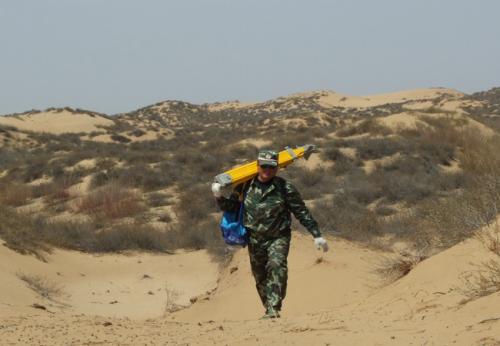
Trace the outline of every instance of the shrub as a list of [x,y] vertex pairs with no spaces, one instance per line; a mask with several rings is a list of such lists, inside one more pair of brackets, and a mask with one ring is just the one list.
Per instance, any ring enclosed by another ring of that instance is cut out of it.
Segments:
[[471,300],[492,294],[500,291],[500,260],[490,260],[482,263],[481,267],[476,271],[464,278],[466,285],[463,293]]
[[69,188],[74,185],[78,183],[81,179],[76,175],[70,174],[66,174],[60,178],[56,179],[51,183],[47,184],[46,186],[41,189],[46,193],[45,195],[47,200],[52,203],[67,199],[70,197]]
[[327,178],[327,174],[324,169],[312,169],[295,166],[291,166],[286,169],[284,173],[280,175],[289,180],[292,184],[296,186],[304,199],[318,198],[324,193],[326,193],[333,188]]
[[211,217],[197,223],[193,222],[185,222],[188,220],[182,220],[174,232],[169,234],[176,247],[180,248],[197,249],[207,249],[216,259],[221,260],[225,258],[228,255],[226,246],[221,235],[218,224],[213,217]]
[[142,188],[146,191],[151,191],[156,189],[165,188],[171,184],[171,180],[168,171],[164,171],[160,169],[155,169],[143,164],[137,164],[130,167],[108,171],[110,178],[116,180],[121,184],[127,186]]
[[[231,158],[237,158],[249,160],[252,160],[256,158],[258,154],[259,149],[254,145],[248,144],[242,145],[244,144],[238,144],[230,147],[230,148],[226,155]],[[216,162],[219,163],[221,162]]]
[[468,275],[463,278],[466,284],[464,292],[463,292],[470,300],[495,293],[500,291],[500,225],[495,218],[495,222],[488,227],[478,230],[475,235],[476,237],[494,257],[486,261],[482,261],[476,270],[468,273]]
[[40,254],[40,251],[48,251],[48,247],[41,241],[42,237],[39,231],[43,222],[40,218],[36,218],[17,212],[9,207],[0,204],[0,223],[3,227],[0,227],[0,238],[4,241],[6,246],[23,254],[32,254],[43,260],[43,258]]
[[96,173],[92,176],[90,183],[90,188],[93,189],[100,187],[106,184],[112,180],[117,178],[117,176],[112,176],[112,178],[108,172],[109,171],[104,171]]
[[476,237],[493,256],[493,258],[482,262],[476,270],[464,278],[466,286],[464,293],[471,299],[473,299],[489,295],[500,291],[500,224],[497,218],[489,227],[478,230],[475,235]]
[[79,204],[78,209],[81,212],[96,215],[101,215],[111,219],[132,216],[144,210],[144,206],[142,205],[140,196],[131,190],[122,187],[116,183],[110,183],[92,192],[83,198]]
[[30,187],[25,185],[17,184],[8,185],[6,184],[0,187],[0,203],[6,205],[15,207],[20,206],[27,204],[32,196],[32,191]]
[[421,255],[413,255],[408,253],[404,253],[396,256],[384,257],[376,266],[375,271],[385,282],[390,283],[395,281],[405,276],[413,270],[416,265],[428,257]]
[[163,214],[159,216],[158,220],[159,222],[168,223],[172,222],[172,219],[170,215],[166,213],[163,213]]
[[116,134],[112,134],[111,137],[112,140],[121,143],[128,143],[132,141],[129,138],[122,135]]
[[367,205],[379,198],[385,195],[383,188],[374,183],[372,180],[368,179],[366,175],[363,171],[360,170],[347,176],[344,180],[343,185],[342,185],[345,193],[356,200],[359,204]]
[[326,233],[332,232],[349,240],[359,241],[365,243],[370,243],[374,236],[380,235],[381,228],[376,214],[357,202],[350,196],[342,191],[338,191],[333,197],[315,202],[312,211],[320,226]]
[[344,154],[333,144],[335,143],[329,143],[326,147],[322,149],[320,155],[323,160],[327,160],[334,161],[338,160]]
[[165,236],[165,234],[147,225],[140,225],[129,224],[125,225],[116,225],[111,228],[100,231],[95,236],[95,243],[93,252],[112,252],[128,250],[137,250],[160,251],[158,252],[173,250],[173,249]]
[[383,136],[391,134],[392,131],[387,127],[382,125],[374,118],[370,117],[357,123],[344,127],[337,131],[336,135],[340,137],[346,137],[368,133],[374,135],[383,135]]
[[146,134],[146,132],[140,129],[135,129],[131,131],[128,134],[128,135],[136,137],[140,137]]
[[36,185],[32,187],[32,197],[34,198],[38,198],[46,196],[52,193],[53,189],[53,185],[52,181],[47,183],[43,183]]
[[394,214],[397,213],[397,210],[389,206],[384,205],[380,205],[375,208],[375,213],[380,216],[389,216]]
[[[158,168],[152,168],[149,166],[142,163],[139,163],[132,166],[121,168],[110,168],[96,173],[92,176],[90,184],[91,189],[94,189],[110,183],[115,182],[123,186],[141,188],[145,191],[151,191],[168,187],[174,183],[176,178],[173,173],[177,172],[170,168],[171,164],[169,161],[161,164]],[[178,175],[184,172],[177,170]]]
[[352,159],[342,154],[335,162],[333,167],[332,172],[335,176],[341,176],[351,174],[357,174],[363,171],[360,167],[362,165],[362,161],[358,159]]
[[46,218],[41,216],[31,216],[17,212],[9,208],[0,206],[0,237],[6,242],[6,246],[22,253],[35,255],[43,261],[43,252],[51,250],[48,246],[53,246],[94,253],[123,251],[128,250],[142,250],[162,252],[169,252],[180,248],[201,249],[206,248],[217,259],[223,259],[227,254],[226,248],[222,240],[215,220],[211,218],[199,223],[184,223],[179,227],[173,228],[169,227],[162,230],[143,224],[120,224],[104,227],[94,220],[81,221],[67,220],[50,221]]
[[169,196],[163,193],[156,192],[154,193],[149,194],[148,199],[148,205],[152,207],[158,207],[162,206],[169,205]]
[[175,211],[181,223],[189,224],[190,223],[194,224],[207,218],[211,212],[217,211],[216,203],[210,191],[210,187],[206,184],[198,184],[190,187],[181,194],[179,203],[175,207]]
[[296,130],[291,129],[282,135],[274,135],[272,138],[273,142],[270,147],[276,150],[283,150],[287,146],[293,147],[297,145],[311,144],[315,144],[319,138],[312,135],[310,131]]
[[373,159],[379,159],[383,157],[393,155],[398,152],[405,150],[405,146],[406,147],[402,141],[396,138],[390,137],[392,138],[362,138],[355,140],[350,141],[351,145],[355,147],[357,150],[358,157],[364,160]]
[[24,182],[30,182],[34,180],[38,179],[42,177],[47,168],[47,164],[48,158],[46,157],[39,157],[37,158],[32,160],[25,169],[24,171],[23,178]]
[[461,172],[453,173],[442,173],[438,166],[420,157],[401,156],[382,167],[377,166],[378,169],[367,176],[367,180],[379,189],[389,202],[393,202],[404,201],[411,204],[418,202],[439,192],[448,192],[463,187],[465,177]]

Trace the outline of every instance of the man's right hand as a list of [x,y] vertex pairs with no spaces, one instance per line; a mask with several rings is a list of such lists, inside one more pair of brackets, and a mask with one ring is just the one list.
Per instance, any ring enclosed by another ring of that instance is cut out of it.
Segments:
[[212,192],[214,196],[214,197],[218,198],[222,196],[221,187],[221,185],[219,183],[215,182],[213,183],[212,184]]

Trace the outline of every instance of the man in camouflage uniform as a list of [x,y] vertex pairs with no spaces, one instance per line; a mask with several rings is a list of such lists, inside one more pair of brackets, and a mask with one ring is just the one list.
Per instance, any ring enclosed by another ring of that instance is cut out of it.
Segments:
[[326,241],[321,235],[318,225],[305,205],[298,191],[291,183],[280,177],[276,176],[278,169],[278,152],[266,150],[258,153],[258,176],[243,186],[238,186],[228,199],[221,195],[219,183],[212,184],[212,190],[220,208],[226,211],[238,211],[242,200],[244,204],[243,223],[249,234],[248,248],[252,272],[256,282],[257,291],[266,310],[265,318],[278,318],[286,293],[287,285],[287,258],[290,246],[291,232],[291,212],[313,236],[315,245],[318,249],[322,247],[324,251],[329,250]]

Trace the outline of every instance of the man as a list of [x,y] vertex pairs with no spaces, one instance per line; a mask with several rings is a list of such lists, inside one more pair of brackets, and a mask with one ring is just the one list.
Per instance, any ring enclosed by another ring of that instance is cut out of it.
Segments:
[[226,211],[239,211],[240,203],[244,203],[244,210],[243,223],[249,234],[248,248],[252,272],[256,282],[257,291],[266,310],[264,318],[279,318],[283,299],[285,298],[287,285],[287,258],[290,246],[291,232],[291,212],[314,237],[314,244],[318,249],[322,247],[324,252],[328,250],[327,242],[321,235],[318,225],[305,205],[298,191],[291,183],[276,175],[278,170],[278,152],[266,150],[258,153],[258,175],[244,186],[238,186],[229,198],[222,196],[219,183],[212,183],[212,191],[220,208]]

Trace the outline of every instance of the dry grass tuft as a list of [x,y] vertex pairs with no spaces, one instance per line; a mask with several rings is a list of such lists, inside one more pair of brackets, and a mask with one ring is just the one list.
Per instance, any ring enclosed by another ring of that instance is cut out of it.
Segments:
[[32,197],[32,191],[31,187],[25,185],[13,184],[6,184],[0,188],[1,192],[0,193],[0,204],[8,205],[9,206],[16,207],[21,206],[27,204]]
[[33,275],[21,273],[17,273],[17,277],[26,283],[28,287],[42,297],[55,302],[55,298],[60,297],[64,294],[61,286],[47,279],[37,275]]
[[494,255],[494,258],[487,261],[482,262],[477,270],[469,274],[463,278],[466,287],[462,291],[469,299],[468,301],[492,294],[500,291],[500,224],[496,221],[491,227],[483,229],[476,233],[475,236],[484,246],[488,250]]
[[169,288],[168,284],[166,284],[165,291],[166,291],[167,299],[165,307],[165,312],[164,310],[165,315],[182,309],[186,307],[185,306],[179,305],[176,301],[178,300],[180,293],[179,291]]
[[419,255],[415,255],[407,253],[401,253],[396,256],[384,257],[376,267],[375,269],[375,273],[382,278],[385,282],[390,283],[396,281],[410,273],[418,264],[427,258],[427,256]]
[[94,191],[83,198],[78,207],[78,211],[83,212],[87,214],[105,216],[106,218],[113,219],[132,216],[144,210],[144,205],[140,202],[142,201],[140,195],[129,189],[122,187],[115,183],[110,183]]
[[461,288],[462,293],[468,298],[463,302],[466,302],[485,296],[495,293],[500,291],[500,260],[496,259],[493,259],[482,263],[477,270],[470,273],[463,277],[463,281],[465,285],[465,288]]
[[483,229],[477,232],[476,232],[475,236],[484,246],[487,249],[495,255],[500,257],[500,224],[497,219],[489,228]]

